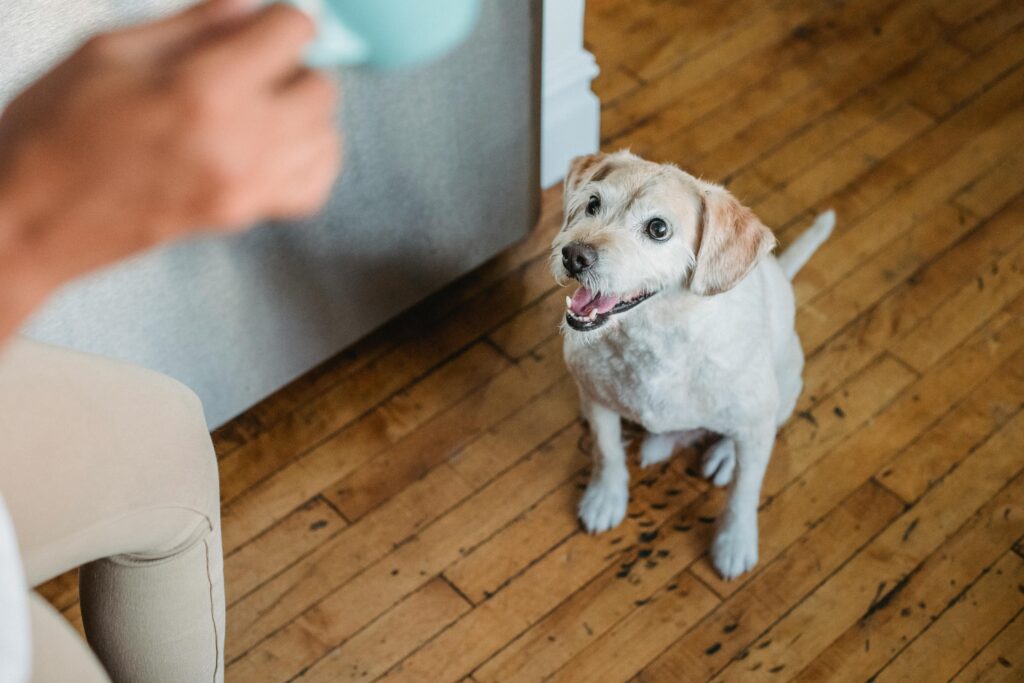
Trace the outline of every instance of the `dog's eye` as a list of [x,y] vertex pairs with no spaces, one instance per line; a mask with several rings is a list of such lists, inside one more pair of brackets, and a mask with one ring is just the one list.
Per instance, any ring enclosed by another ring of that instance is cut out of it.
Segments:
[[592,195],[589,200],[586,210],[586,214],[589,216],[595,216],[600,209],[601,205],[600,199],[597,195]]
[[668,226],[664,220],[660,218],[654,218],[646,223],[646,232],[652,239],[660,241],[667,239],[670,235],[670,231]]

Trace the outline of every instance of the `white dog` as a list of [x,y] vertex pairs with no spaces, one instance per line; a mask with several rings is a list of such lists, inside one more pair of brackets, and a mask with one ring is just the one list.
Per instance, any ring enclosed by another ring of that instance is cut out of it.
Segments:
[[666,460],[677,445],[694,442],[706,430],[723,436],[704,456],[703,473],[719,486],[733,483],[727,506],[721,517],[711,552],[715,567],[728,580],[754,567],[758,553],[757,512],[762,481],[778,427],[791,415],[802,388],[803,353],[794,328],[794,300],[790,280],[832,231],[835,214],[827,211],[777,260],[770,253],[777,243],[771,231],[722,187],[699,180],[673,166],[651,163],[627,152],[580,157],[572,161],[565,184],[565,223],[553,243],[551,270],[562,285],[571,277],[581,285],[566,303],[564,355],[579,388],[582,412],[595,437],[593,473],[577,512],[588,532],[599,533],[620,524],[626,512],[629,490],[620,422],[623,417],[642,425],[648,432],[640,450],[642,467]]

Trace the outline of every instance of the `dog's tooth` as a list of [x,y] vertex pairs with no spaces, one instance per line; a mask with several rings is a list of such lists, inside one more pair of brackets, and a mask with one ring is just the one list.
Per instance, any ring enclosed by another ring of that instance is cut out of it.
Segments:
[[565,299],[566,305],[566,307],[571,309],[572,300],[570,296],[567,295]]

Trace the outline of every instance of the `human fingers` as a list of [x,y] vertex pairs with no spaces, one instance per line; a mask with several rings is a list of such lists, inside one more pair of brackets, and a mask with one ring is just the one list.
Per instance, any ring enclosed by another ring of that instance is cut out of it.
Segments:
[[302,48],[315,36],[315,26],[308,16],[295,8],[281,3],[273,3],[250,13],[236,22],[214,33],[198,47],[190,57],[190,61],[199,69],[218,74],[226,85],[268,85],[282,82],[301,68]]
[[342,153],[340,137],[332,131],[319,136],[303,147],[297,150],[286,159],[281,159],[277,167],[277,175],[266,195],[269,199],[266,209],[269,218],[297,218],[312,214],[319,210],[327,199],[340,170]]
[[252,11],[260,0],[204,0],[182,11],[158,20],[118,30],[114,34],[127,49],[134,48],[151,52],[157,52],[189,40],[226,23],[237,20]]

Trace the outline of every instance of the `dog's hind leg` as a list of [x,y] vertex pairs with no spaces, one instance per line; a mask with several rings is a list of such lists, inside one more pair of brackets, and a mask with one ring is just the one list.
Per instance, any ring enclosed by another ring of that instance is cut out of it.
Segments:
[[723,487],[729,484],[732,480],[736,462],[735,449],[735,442],[727,437],[722,437],[705,451],[702,461],[702,475],[716,486]]
[[625,517],[629,494],[628,484],[629,478],[626,462],[626,453],[622,441],[620,416],[607,408],[585,399],[581,408],[594,436],[593,456],[593,469],[588,486],[578,506],[578,515],[585,529],[590,533],[599,533],[617,526]]
[[640,450],[640,467],[647,467],[660,463],[670,458],[677,448],[688,448],[697,444],[707,436],[708,432],[703,429],[689,430],[656,434],[650,433],[644,437]]

